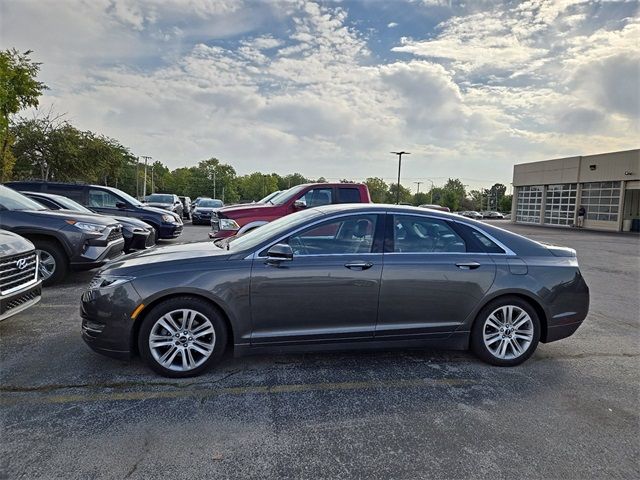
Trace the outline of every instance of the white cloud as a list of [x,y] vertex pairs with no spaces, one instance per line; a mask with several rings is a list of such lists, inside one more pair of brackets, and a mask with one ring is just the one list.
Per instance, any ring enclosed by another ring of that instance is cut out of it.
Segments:
[[[450,17],[422,38],[407,38],[394,48],[395,58],[382,64],[371,51],[372,38],[357,30],[347,3],[332,8],[310,1],[255,2],[199,0],[85,1],[46,3],[27,0],[3,5],[4,42],[22,49],[32,48],[43,65],[43,78],[51,87],[42,105],[53,104],[79,126],[115,137],[138,154],[148,154],[174,168],[214,155],[234,165],[240,173],[255,171],[300,171],[310,176],[360,179],[370,176],[394,177],[395,160],[387,152],[401,147],[413,152],[403,169],[407,178],[452,176],[509,181],[512,163],[549,157],[637,147],[638,123],[638,21],[634,17],[609,15],[594,24],[594,4],[569,1],[531,1],[505,6],[491,2],[473,3],[473,8],[437,1],[411,3],[406,7],[446,13]],[[403,35],[396,22],[384,23]]]

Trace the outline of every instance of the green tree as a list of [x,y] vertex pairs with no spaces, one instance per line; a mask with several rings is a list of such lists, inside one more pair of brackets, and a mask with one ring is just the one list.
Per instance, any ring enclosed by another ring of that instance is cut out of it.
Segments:
[[431,203],[430,202],[430,195],[427,193],[423,192],[419,192],[419,193],[414,194],[413,200],[413,204],[416,206],[422,205]]
[[505,195],[507,187],[500,183],[495,183],[489,190],[489,210],[498,210],[502,197]]
[[[400,184],[400,189],[399,202],[412,204],[413,200],[413,196],[410,190]],[[386,202],[394,205],[397,201],[397,184],[393,182],[389,187],[386,197]]]
[[278,177],[278,190],[285,190],[297,185],[303,184],[312,182],[311,180],[305,177],[299,173],[292,173],[294,174],[289,174],[282,177]]
[[254,173],[240,177],[237,180],[238,191],[241,200],[252,201],[256,201],[277,190],[278,190],[278,177],[274,174],[269,175],[258,172],[254,172]]
[[512,202],[513,196],[511,195],[504,195],[500,200],[499,206],[499,210],[502,212],[510,212],[512,209]]
[[40,82],[36,79],[40,69],[40,63],[35,62],[30,59],[31,50],[20,54],[16,49],[0,51],[0,181],[7,181],[11,176],[15,160],[11,147],[14,142],[9,128],[11,117],[23,109],[29,107],[37,107],[39,103],[39,98],[47,87],[44,83]]
[[189,188],[189,197],[194,198],[201,196],[209,196],[222,199],[226,203],[232,203],[238,201],[239,197],[236,187],[236,174],[235,170],[232,166],[220,163],[219,159],[213,158],[199,162],[198,167],[191,167],[192,177],[192,182]]
[[465,187],[459,179],[452,179],[450,177],[442,188],[442,196],[439,203],[443,206],[447,206],[453,211],[459,211],[462,201],[466,196],[465,191]]
[[385,203],[387,200],[387,194],[390,187],[385,183],[383,179],[375,177],[368,177],[364,182],[367,186],[369,190],[371,198],[374,203]]

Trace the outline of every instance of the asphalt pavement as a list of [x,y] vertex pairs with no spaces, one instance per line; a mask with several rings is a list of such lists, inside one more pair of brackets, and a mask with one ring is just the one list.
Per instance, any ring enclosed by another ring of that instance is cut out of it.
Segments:
[[[639,342],[640,338],[640,237],[631,235],[517,226],[502,222],[508,228],[531,237],[576,248],[582,271],[591,290],[590,316],[573,337],[541,346],[528,362],[513,369],[487,366],[468,353],[412,350],[226,358],[219,367],[200,377],[182,380],[165,379],[150,372],[139,360],[117,361],[94,353],[80,340],[79,296],[94,272],[78,273],[61,286],[45,289],[40,305],[0,323],[0,479],[233,478],[310,478],[416,479],[421,478],[565,478],[640,478]],[[182,238],[171,243],[206,240],[208,228],[186,225]]]

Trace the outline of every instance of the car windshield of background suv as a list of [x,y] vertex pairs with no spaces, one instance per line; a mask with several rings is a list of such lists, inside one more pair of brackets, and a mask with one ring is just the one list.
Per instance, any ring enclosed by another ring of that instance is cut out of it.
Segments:
[[166,203],[173,203],[173,196],[171,195],[151,194],[153,195],[148,196],[146,200],[147,202]]
[[46,207],[11,189],[0,185],[0,206],[7,210],[48,210]]

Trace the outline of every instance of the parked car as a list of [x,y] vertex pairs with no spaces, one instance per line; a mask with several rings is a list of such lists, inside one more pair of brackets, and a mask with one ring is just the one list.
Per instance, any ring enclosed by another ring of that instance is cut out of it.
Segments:
[[121,190],[115,188],[97,185],[51,182],[25,181],[7,182],[5,185],[17,190],[24,191],[51,193],[67,197],[100,214],[111,216],[123,216],[136,218],[145,222],[153,227],[155,231],[155,243],[160,239],[169,239],[179,237],[184,229],[181,217],[175,213],[158,208],[147,206]]
[[192,212],[197,206],[200,201],[204,199],[209,199],[212,197],[198,197],[192,202],[191,207]]
[[475,220],[479,220],[483,218],[483,216],[480,212],[474,211],[464,211],[459,214],[465,217],[474,219]]
[[144,203],[148,206],[155,207],[175,213],[181,218],[183,217],[184,209],[182,202],[177,195],[171,194],[155,193],[145,197]]
[[191,219],[191,201],[190,197],[182,196],[177,197],[179,198],[183,206],[183,218],[186,219]]
[[[124,241],[123,253],[129,253],[134,250],[141,250],[147,248],[153,247],[155,244],[154,238],[155,236],[153,228],[148,224],[138,219],[127,217],[112,217],[122,226],[122,230]],[[64,196],[46,193],[36,192],[20,192],[51,210],[64,210],[90,214],[94,214],[95,212]]]
[[40,276],[45,286],[56,283],[65,277],[69,269],[84,270],[102,266],[106,261],[120,256],[123,250],[124,242],[120,224],[112,218],[94,214],[86,214],[68,211],[52,211],[14,190],[0,184],[0,228],[19,234],[34,243],[40,259],[39,264]]
[[488,219],[504,219],[504,216],[500,213],[496,211],[488,211],[483,213],[483,218]]
[[446,212],[450,212],[450,208],[448,207],[435,204],[424,204],[419,206],[421,207],[419,208],[424,208]]
[[232,346],[235,355],[272,351],[304,351],[359,348],[420,347],[471,348],[482,360],[498,366],[518,365],[532,355],[539,342],[550,342],[573,335],[588,313],[589,291],[579,269],[575,250],[538,243],[508,231],[435,210],[374,204],[370,205],[331,205],[303,210],[281,218],[229,242],[225,248],[202,242],[134,254],[131,258],[111,263],[94,278],[82,296],[81,310],[83,338],[95,351],[125,359],[137,351],[154,371],[173,378],[199,374],[219,361],[227,347]]
[[211,221],[212,230],[209,234],[210,238],[221,239],[245,233],[279,218],[304,209],[323,205],[349,203],[371,203],[371,198],[366,184],[346,183],[316,183],[295,186],[276,196],[265,204],[236,205],[223,208],[212,214]]
[[40,301],[42,284],[39,275],[38,256],[33,243],[18,235],[5,230],[0,230],[0,321],[4,320],[31,307]]
[[212,213],[224,207],[224,203],[218,199],[201,199],[198,203],[192,214],[192,225],[204,224],[209,225],[212,217]]

